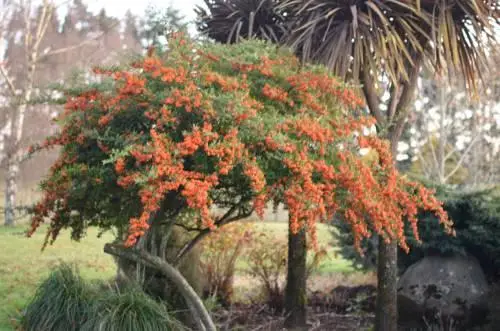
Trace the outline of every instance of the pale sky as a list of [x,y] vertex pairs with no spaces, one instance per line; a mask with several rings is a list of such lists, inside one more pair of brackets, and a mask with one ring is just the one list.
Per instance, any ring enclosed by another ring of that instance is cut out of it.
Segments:
[[161,9],[169,6],[169,4],[174,8],[180,10],[183,16],[185,16],[188,21],[192,21],[195,17],[194,9],[196,5],[203,5],[205,1],[201,0],[138,0],[100,0],[102,1],[94,0],[82,1],[88,5],[89,9],[93,11],[98,11],[103,7],[105,8],[108,15],[118,17],[122,17],[129,8],[133,14],[137,16],[141,16],[150,4]]

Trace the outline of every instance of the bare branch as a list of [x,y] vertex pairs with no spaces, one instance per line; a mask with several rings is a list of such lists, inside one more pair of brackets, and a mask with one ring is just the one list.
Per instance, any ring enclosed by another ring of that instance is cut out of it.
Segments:
[[177,288],[183,296],[195,313],[195,318],[200,317],[207,331],[216,331],[216,327],[203,303],[192,287],[177,269],[172,265],[158,257],[150,254],[144,250],[128,249],[122,246],[108,243],[104,247],[104,252],[117,257],[123,258],[142,264],[159,271],[176,285]]
[[31,52],[30,51],[30,45],[32,41],[31,22],[30,16],[31,8],[31,1],[28,0],[26,5],[25,1],[21,1],[20,5],[22,10],[23,10],[24,24],[24,34],[25,32],[24,41],[25,49],[26,53],[26,57],[29,58]]
[[189,227],[183,224],[179,223],[175,223],[174,226],[177,226],[183,229],[188,232],[198,232],[204,230],[204,228],[196,227]]
[[12,80],[9,76],[6,70],[2,64],[0,62],[0,72],[1,74],[4,78],[6,82],[10,92],[11,92],[12,96],[16,96],[16,88]]
[[[428,142],[429,143],[432,156],[432,158],[434,165],[434,169],[439,169],[439,165],[438,156],[435,148],[433,139],[432,135],[429,135]],[[438,176],[441,176],[439,173]]]
[[[46,0],[44,0],[43,6],[42,8],[42,12],[40,16],[39,21],[37,25],[37,29],[35,37],[35,42],[33,47],[33,51],[34,53],[38,53],[38,49],[40,44],[44,37],[51,18],[52,16],[52,4],[50,3]],[[36,54],[34,59],[33,57],[31,61],[36,61]]]
[[[57,49],[52,51],[50,51],[43,55],[40,59],[54,55],[55,55],[68,52],[80,48],[89,44],[99,39],[105,35],[104,31],[97,35],[78,44],[62,48]],[[110,26],[111,28],[117,25],[119,23],[116,23]]]
[[475,144],[480,137],[483,135],[479,134],[474,137],[474,138],[470,143],[458,161],[455,167],[445,178],[445,182],[451,177],[459,170],[461,166],[468,154],[471,149]]
[[448,161],[454,154],[458,152],[458,148],[456,145],[451,151],[446,154],[444,158],[444,162]]
[[428,177],[430,178],[432,174],[432,170],[429,170],[430,166],[431,167],[426,161],[421,152],[420,154],[419,152],[418,157],[418,158],[420,162],[422,169],[422,170],[425,174],[427,178]]
[[[196,235],[192,240],[185,244],[182,248],[177,254],[177,255],[173,261],[173,265],[177,266],[185,255],[200,241],[209,234],[211,230],[207,228],[205,228]],[[248,212],[239,213],[232,217],[227,217],[226,215],[232,215],[227,213],[218,220],[215,224],[215,226],[220,226],[236,221],[249,217],[253,213],[253,209]]]

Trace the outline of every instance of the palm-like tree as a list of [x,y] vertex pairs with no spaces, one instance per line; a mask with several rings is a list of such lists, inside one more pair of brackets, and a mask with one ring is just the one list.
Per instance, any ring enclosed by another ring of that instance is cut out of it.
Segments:
[[[219,42],[238,40],[234,34],[236,21],[240,36],[270,39],[291,46],[303,60],[323,63],[339,76],[360,83],[370,112],[376,119],[380,132],[389,139],[394,152],[403,131],[414,93],[420,69],[425,65],[430,66],[438,75],[461,76],[469,89],[473,91],[478,87],[478,79],[485,68],[486,59],[496,41],[495,36],[500,16],[500,0],[280,0],[205,0],[209,4],[210,13],[200,19],[205,23],[205,31]],[[391,331],[397,328],[396,286],[397,282],[396,266],[397,248],[395,243],[388,244],[382,243],[379,247],[378,284],[376,331]],[[272,38],[247,32],[261,30],[281,31]],[[386,105],[382,106],[382,95],[388,89],[390,97]],[[386,77],[385,91],[378,82],[381,76]],[[266,20],[266,17],[273,17],[274,13],[279,13],[280,20]]]
[[283,14],[282,8],[278,6],[278,0],[234,0],[228,1],[222,0],[204,0],[206,6],[209,12],[204,8],[199,6],[195,9],[198,17],[198,30],[208,35],[210,38],[223,43],[232,43],[237,42],[241,39],[255,38],[268,40],[278,43],[282,40],[286,31],[286,18]]

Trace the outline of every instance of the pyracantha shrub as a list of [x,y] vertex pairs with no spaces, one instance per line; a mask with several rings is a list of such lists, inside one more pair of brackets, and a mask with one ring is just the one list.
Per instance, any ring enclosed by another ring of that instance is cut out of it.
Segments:
[[[151,52],[126,68],[98,68],[94,71],[102,81],[83,90],[69,90],[64,112],[59,118],[62,130],[40,147],[61,146],[61,155],[42,184],[44,197],[35,207],[30,234],[46,219],[50,221],[47,240],[53,242],[62,228],[71,228],[74,239],[80,238],[88,226],[107,228],[128,226],[127,246],[133,246],[155,220],[185,213],[194,217],[179,217],[180,222],[190,222],[201,228],[212,229],[221,223],[210,214],[212,205],[227,210],[226,216],[244,209],[261,215],[268,201],[281,201],[287,207],[293,232],[306,227],[315,243],[315,222],[330,220],[335,213],[341,213],[352,228],[356,243],[375,232],[388,241],[394,238],[405,249],[404,222],[408,220],[416,232],[418,209],[435,212],[446,229],[450,230],[451,225],[440,204],[428,189],[399,175],[394,166],[387,142],[372,135],[363,135],[364,128],[374,125],[374,119],[367,116],[362,100],[352,88],[338,81],[323,66],[301,65],[291,51],[257,41],[248,41],[237,45],[195,44],[178,34],[169,39],[167,52]],[[363,162],[360,157],[359,148],[372,149],[377,156],[376,162]],[[226,217],[224,223],[236,219]]]

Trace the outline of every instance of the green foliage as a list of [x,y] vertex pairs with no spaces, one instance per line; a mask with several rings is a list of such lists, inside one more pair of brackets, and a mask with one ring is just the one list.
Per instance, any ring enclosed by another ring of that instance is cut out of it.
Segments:
[[174,319],[163,303],[155,301],[149,297],[137,286],[128,286],[122,289],[114,288],[105,288],[84,281],[76,268],[62,263],[40,286],[33,299],[26,309],[22,322],[23,329],[27,331],[66,331],[70,330],[87,331],[100,330],[104,331],[169,330],[184,330],[183,326]]
[[[398,262],[400,273],[424,256],[436,254],[444,255],[455,254],[471,254],[478,259],[486,274],[491,278],[500,278],[500,187],[496,188],[477,192],[450,192],[442,188],[438,189],[438,195],[444,202],[444,207],[453,221],[456,232],[455,237],[444,234],[436,224],[434,216],[428,213],[421,213],[419,217],[419,230],[422,243],[418,243],[413,236],[411,231],[407,227],[406,232],[411,249],[408,255],[400,250]],[[351,246],[353,240],[349,226],[336,219],[333,223],[338,231],[331,232],[341,246],[341,254],[347,259],[351,260],[355,268],[372,270],[376,269],[377,239],[374,237],[363,241],[362,246],[365,256],[360,256]]]
[[[294,170],[284,165],[283,158],[295,161],[298,148],[320,145],[305,134],[290,132],[276,133],[286,123],[298,124],[312,118],[333,133],[330,123],[360,122],[364,119],[357,105],[361,100],[346,85],[336,82],[323,66],[301,65],[290,50],[253,40],[231,46],[209,44],[195,45],[179,36],[169,41],[169,50],[147,56],[125,68],[97,68],[102,84],[67,90],[66,112],[60,116],[61,131],[36,148],[62,147],[60,157],[41,186],[45,196],[36,207],[31,233],[44,221],[51,220],[49,239],[54,240],[62,228],[71,228],[73,239],[80,240],[89,226],[96,226],[104,230],[117,227],[123,229],[134,223],[130,228],[129,245],[145,231],[151,211],[163,208],[166,212],[158,214],[159,218],[168,218],[192,227],[206,227],[212,220],[201,219],[201,209],[215,204],[221,208],[237,207],[231,216],[249,214],[256,200],[264,197],[264,190],[251,187],[262,184],[274,189],[278,181],[291,175]],[[338,163],[337,144],[328,144],[325,149],[327,163]],[[281,142],[294,147],[294,153],[268,147],[267,138],[274,144]],[[210,144],[192,147],[192,142],[199,131]],[[352,142],[351,131],[338,133],[337,142]],[[313,107],[305,108],[309,101],[329,111],[318,117]],[[319,82],[304,92],[299,89],[309,78]],[[157,166],[159,161],[168,163],[175,173],[167,176],[163,166]],[[322,158],[316,148],[310,148],[311,162]],[[290,102],[276,101],[287,94]],[[297,87],[291,86],[290,79],[298,80]],[[272,87],[271,92],[264,93],[266,84]],[[276,189],[268,197],[275,197],[280,192]],[[273,98],[274,88],[282,94]],[[191,186],[197,187],[197,192],[188,192]],[[303,182],[294,178],[289,185]],[[157,132],[159,139],[153,138],[152,132]],[[161,147],[165,142],[173,148]],[[264,184],[259,175],[265,176]],[[142,155],[150,159],[140,160]]]
[[144,39],[146,43],[146,46],[151,46],[160,47],[164,45],[164,40],[167,36],[169,34],[176,31],[187,31],[187,25],[184,17],[180,14],[179,10],[173,8],[169,6],[165,9],[160,9],[150,5],[147,7],[144,20],[142,21],[143,26],[139,37]]
[[68,265],[63,264],[46,279],[39,287],[32,301],[27,308],[22,323],[23,329],[27,331],[61,331],[80,330],[81,325],[87,321],[89,317],[89,313],[95,294],[83,280],[74,268]]

